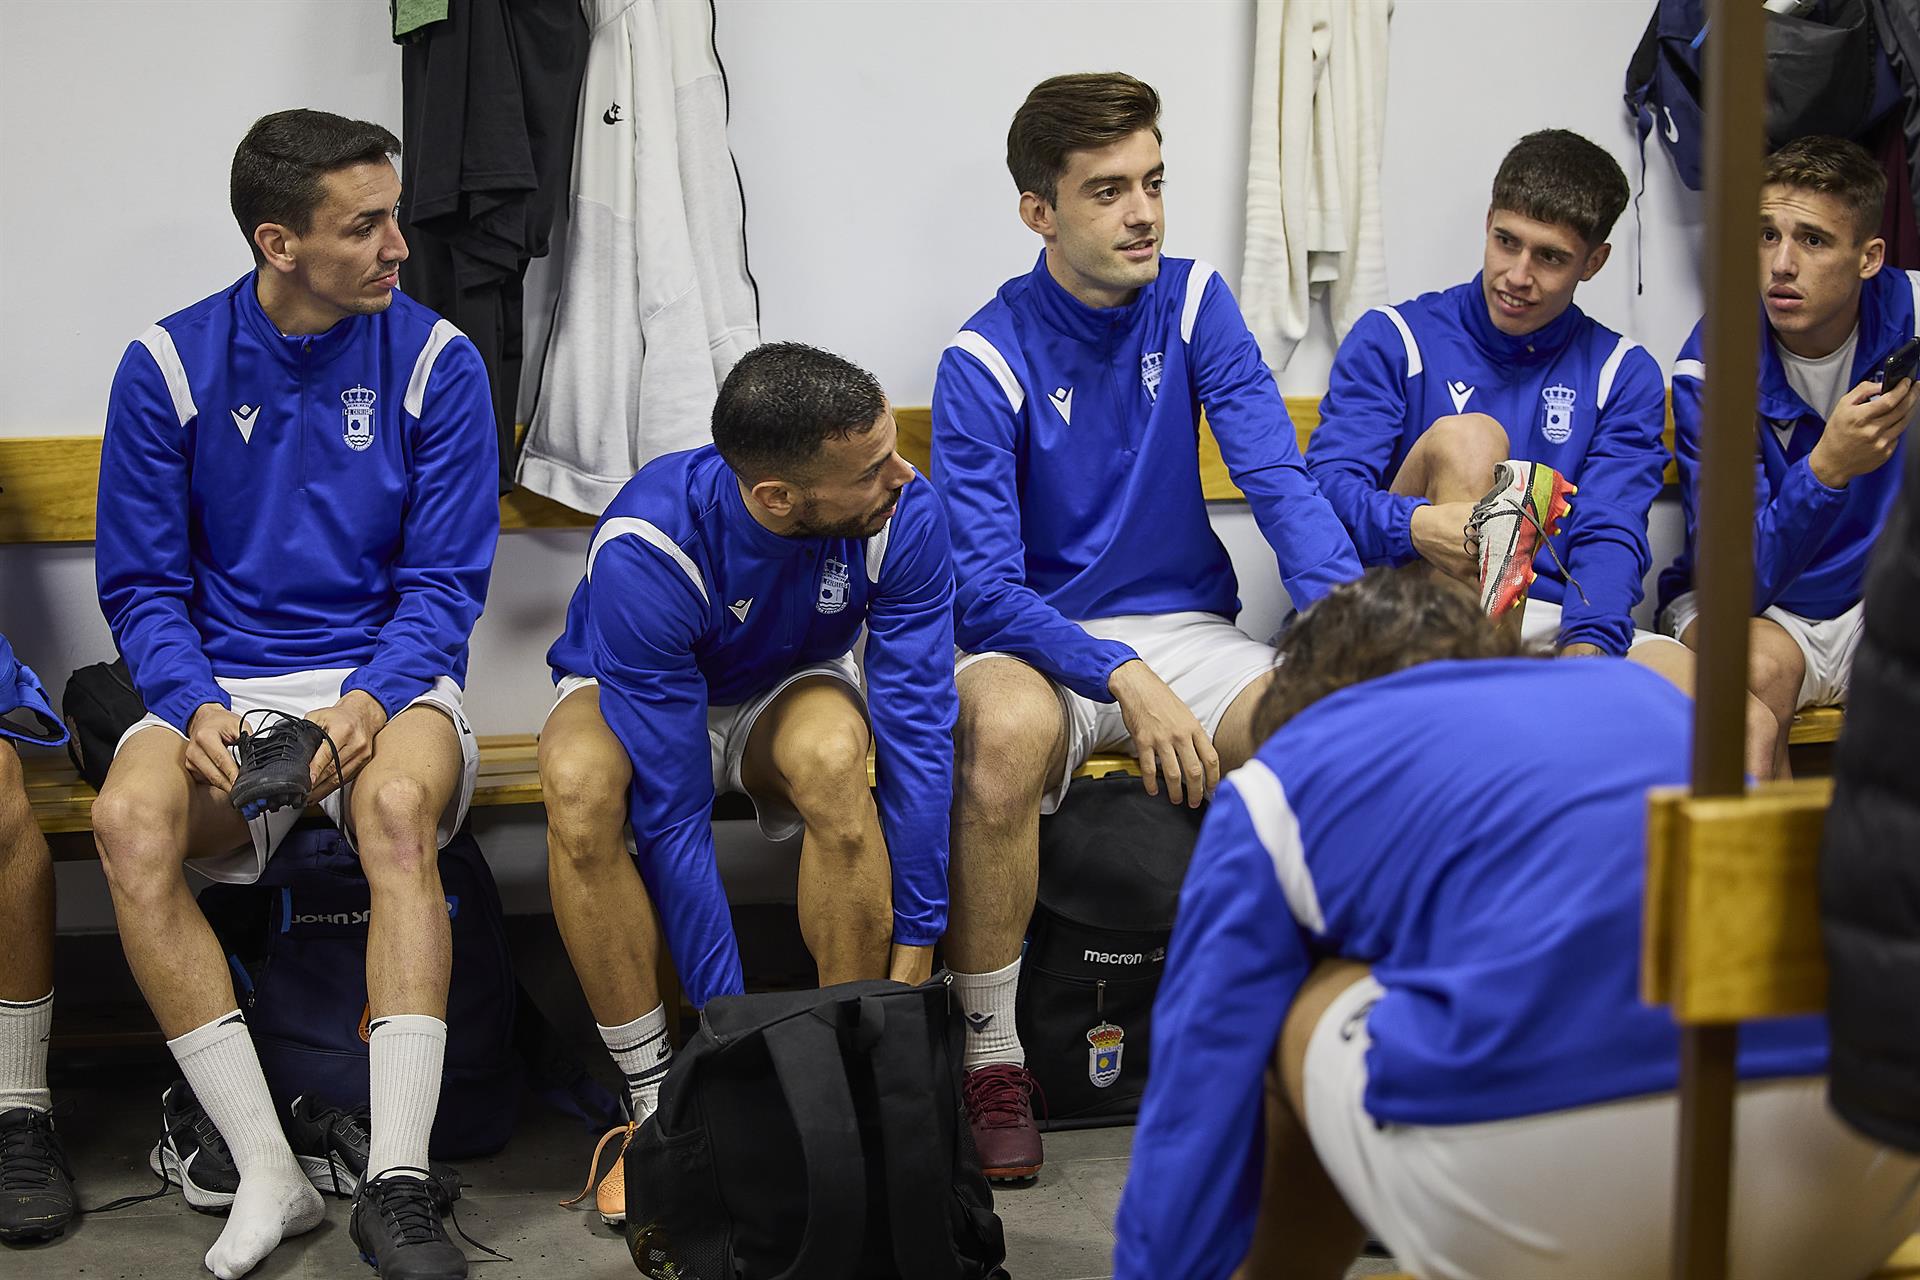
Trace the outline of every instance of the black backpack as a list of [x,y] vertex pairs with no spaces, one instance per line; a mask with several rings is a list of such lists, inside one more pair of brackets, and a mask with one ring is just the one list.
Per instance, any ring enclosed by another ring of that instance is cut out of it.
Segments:
[[1076,781],[1058,811],[1041,824],[1038,899],[1020,972],[1015,1014],[1028,1065],[1041,1084],[1050,1128],[1128,1122],[1137,1112],[1147,1079],[1152,1007],[1164,966],[1181,887],[1204,813],[1145,794],[1139,778],[1121,776]]
[[662,1087],[660,1109],[642,1126],[626,1153],[627,1241],[638,1271],[657,1280],[976,1280],[1000,1276],[1005,1243],[961,1108],[961,1018],[944,973],[917,989],[886,981],[855,982],[819,990],[716,998],[705,1007],[698,1033],[675,1060]]
[[[332,824],[303,822],[286,836],[255,885],[210,885],[198,900],[226,952],[270,1092],[283,1117],[293,1097],[306,1094],[347,1110],[367,1103],[369,1091],[365,967],[371,892],[352,851]],[[516,989],[497,887],[478,844],[464,827],[439,854],[439,872],[452,923],[452,972],[449,992],[445,1067],[431,1145],[434,1158],[457,1160],[493,1153],[506,1144],[517,1116],[523,1073],[514,1045]]]
[[69,734],[68,753],[79,774],[98,791],[103,784],[121,735],[147,713],[123,658],[78,668],[70,677],[62,697],[62,715]]

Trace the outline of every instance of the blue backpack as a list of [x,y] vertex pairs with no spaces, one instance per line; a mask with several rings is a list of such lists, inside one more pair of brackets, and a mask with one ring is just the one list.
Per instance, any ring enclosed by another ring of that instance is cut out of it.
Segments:
[[[228,954],[239,996],[275,1105],[283,1116],[294,1097],[304,1094],[348,1110],[367,1103],[369,1091],[365,963],[371,893],[354,854],[333,826],[301,824],[283,840],[257,884],[209,886],[198,901]],[[524,1074],[514,1043],[516,988],[498,890],[479,846],[465,828],[439,854],[439,869],[453,932],[445,1068],[431,1146],[435,1159],[458,1160],[489,1154],[504,1146],[516,1121]]]
[[[1901,89],[1878,39],[1866,0],[1813,0],[1796,14],[1766,13],[1767,132],[1772,148],[1798,137],[1822,134],[1856,139],[1900,103]],[[1630,62],[1625,79],[1625,103],[1633,116],[1644,169],[1646,137],[1657,131],[1685,186],[1700,191],[1704,183],[1704,93],[1709,30],[1704,0],[1657,0],[1652,18]]]

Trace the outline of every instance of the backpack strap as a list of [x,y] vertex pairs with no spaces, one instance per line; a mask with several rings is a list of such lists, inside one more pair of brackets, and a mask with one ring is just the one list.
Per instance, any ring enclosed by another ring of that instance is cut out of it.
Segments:
[[852,1275],[865,1233],[866,1179],[857,1121],[836,1028],[831,1021],[832,1006],[783,1019],[761,1032],[802,1147],[808,1196],[806,1224],[800,1247],[790,1266],[772,1280],[809,1280],[814,1277]]
[[[955,1254],[955,1211],[969,1219],[963,1234],[972,1239],[999,1239],[1000,1227],[991,1210],[955,1195],[958,1108],[954,1081],[938,1078],[937,1069],[953,1069],[951,1056],[934,1053],[935,1041],[947,1039],[945,1021],[937,1010],[950,995],[940,988],[920,988],[909,996],[867,997],[862,1002],[888,1000],[887,1034],[876,1043],[870,1056],[878,1101],[894,1257],[902,1275],[927,1280],[962,1280],[961,1261]],[[954,1126],[929,1135],[929,1118]]]

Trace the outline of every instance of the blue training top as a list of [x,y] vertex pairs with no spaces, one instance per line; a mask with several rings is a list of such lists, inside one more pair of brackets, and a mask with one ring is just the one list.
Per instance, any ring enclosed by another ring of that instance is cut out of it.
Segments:
[[33,670],[17,659],[6,637],[0,634],[0,737],[45,746],[57,746],[66,741],[68,735],[62,720],[52,709],[41,682]]
[[933,400],[932,474],[953,513],[959,642],[967,651],[1007,651],[1087,698],[1109,703],[1108,676],[1137,655],[1128,645],[1092,638],[1077,623],[1112,616],[1202,611],[1233,617],[1239,610],[1236,580],[1227,554],[1209,522],[1198,469],[1198,423],[1203,407],[1226,464],[1278,558],[1282,583],[1301,609],[1361,571],[1348,536],[1305,469],[1283,401],[1227,285],[1207,263],[1163,257],[1158,277],[1125,306],[1098,310],[1079,302],[1051,277],[1043,256],[1032,271],[1005,284],[953,340],[940,359]]
[[129,346],[114,376],[102,446],[95,567],[102,610],[147,708],[183,732],[200,704],[232,705],[213,677],[258,677],[325,668],[355,667],[342,690],[363,689],[394,716],[442,676],[464,681],[469,634],[484,604],[499,526],[495,429],[487,375],[476,349],[453,325],[397,292],[384,312],[346,317],[321,335],[283,337],[261,309],[252,276],[160,322]]
[[1549,464],[1579,488],[1554,547],[1586,594],[1568,589],[1546,545],[1537,553],[1534,597],[1563,605],[1559,644],[1590,643],[1613,655],[1625,654],[1634,632],[1631,611],[1641,598],[1643,577],[1652,563],[1646,523],[1665,468],[1665,390],[1658,364],[1643,348],[1571,307],[1540,330],[1516,339],[1492,324],[1478,274],[1471,282],[1365,313],[1340,345],[1305,460],[1350,531],[1366,564],[1404,564],[1418,558],[1411,541],[1411,514],[1426,499],[1392,494],[1389,487],[1418,439],[1443,415],[1486,413],[1506,428],[1512,457]]
[[[1835,490],[1814,477],[1808,458],[1824,432],[1827,414],[1807,405],[1792,388],[1764,317],[1760,325],[1757,456],[1755,466],[1754,613],[1776,605],[1814,620],[1836,618],[1862,599],[1870,552],[1900,492],[1907,438],[1903,435],[1885,464]],[[1674,367],[1673,394],[1676,451],[1687,534],[1681,554],[1659,577],[1661,607],[1692,586],[1692,557],[1697,537],[1701,418],[1705,374],[1702,322],[1691,333]],[[1848,388],[1867,380],[1888,355],[1917,334],[1920,273],[1885,268],[1863,283],[1858,337]],[[1787,430],[1784,443],[1775,427]]]
[[[1379,1124],[1448,1125],[1500,1120],[1669,1090],[1677,1084],[1678,1034],[1669,1010],[1642,1005],[1638,993],[1647,788],[1688,781],[1691,704],[1663,678],[1625,661],[1512,659],[1430,663],[1343,690],[1305,709],[1220,786],[1191,863],[1154,1016],[1151,1073],[1117,1223],[1116,1279],[1227,1277],[1245,1256],[1257,1211],[1263,1146],[1262,1079],[1299,986],[1320,957],[1368,962],[1386,993],[1370,1014],[1365,1109]],[[1739,1071],[1747,1077],[1819,1074],[1827,1061],[1824,1020],[1806,1018],[1754,1025],[1743,1031]]]
[[958,705],[953,676],[952,563],[944,509],[930,485],[911,481],[882,532],[866,539],[785,537],[768,530],[748,512],[734,472],[710,445],[657,458],[630,480],[607,508],[594,533],[585,576],[569,604],[566,630],[547,655],[556,675],[591,674],[601,685],[600,710],[635,764],[628,807],[641,874],[655,902],[684,989],[695,1005],[743,990],[739,956],[716,863],[710,818],[714,795],[707,731],[707,708],[739,704],[773,687],[797,667],[842,657],[867,628],[864,668],[875,744],[879,812],[893,868],[894,941],[929,946],[945,932],[953,725]]

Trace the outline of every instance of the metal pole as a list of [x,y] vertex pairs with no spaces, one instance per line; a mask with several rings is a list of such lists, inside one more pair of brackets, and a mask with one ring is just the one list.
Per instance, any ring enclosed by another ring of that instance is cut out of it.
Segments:
[[[1711,0],[1706,83],[1707,151],[1704,354],[1707,373],[1703,411],[1699,530],[1693,576],[1700,607],[1693,780],[1696,795],[1742,794],[1749,621],[1752,611],[1753,474],[1756,442],[1758,263],[1757,213],[1764,144],[1764,13],[1752,0]],[[1726,1280],[1731,1177],[1736,1026],[1685,1026],[1682,1031],[1679,1156],[1674,1239],[1674,1274],[1682,1280]]]

